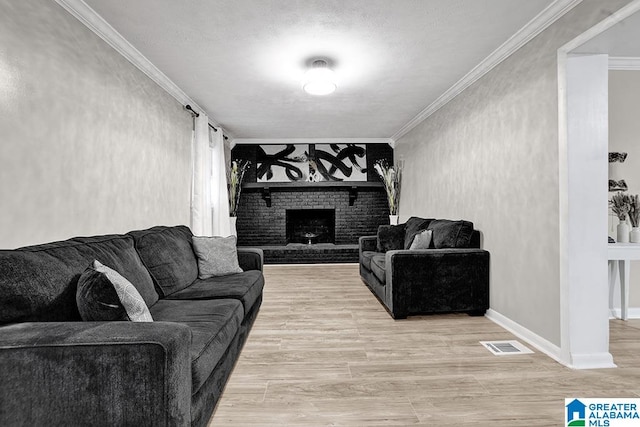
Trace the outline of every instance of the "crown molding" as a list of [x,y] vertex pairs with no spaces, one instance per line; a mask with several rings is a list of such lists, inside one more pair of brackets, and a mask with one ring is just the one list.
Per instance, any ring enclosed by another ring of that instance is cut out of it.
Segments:
[[259,145],[276,144],[284,145],[293,144],[387,144],[393,147],[395,143],[391,138],[279,138],[236,138],[232,140],[233,145],[252,144],[261,144]]
[[433,114],[482,77],[543,31],[577,5],[583,0],[556,0],[547,7],[463,77],[433,102],[396,132],[390,139],[397,141],[427,118]]
[[609,70],[620,71],[640,71],[640,57],[609,57]]
[[[96,12],[82,0],[54,0],[63,8],[108,44],[151,79],[183,105],[190,104],[195,111],[208,115],[205,110],[201,107],[130,43]],[[218,129],[223,127],[209,116],[209,122]],[[228,134],[223,128],[223,133]]]

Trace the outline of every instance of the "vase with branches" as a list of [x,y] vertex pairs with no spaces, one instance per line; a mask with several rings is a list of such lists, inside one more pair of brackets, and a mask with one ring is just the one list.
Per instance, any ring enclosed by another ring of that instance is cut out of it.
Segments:
[[622,192],[615,193],[609,202],[612,212],[618,217],[619,221],[617,228],[617,243],[625,243],[629,242],[629,228],[626,221],[627,217],[630,213],[631,208],[631,197]]
[[396,217],[395,220],[397,221],[398,210],[400,198],[401,181],[402,173],[402,169],[399,165],[393,166],[389,165],[386,160],[380,160],[375,163],[374,168],[378,174],[382,181],[386,192],[390,215]]
[[248,169],[250,162],[246,160],[235,160],[231,162],[231,167],[229,171],[228,181],[229,205],[229,213],[230,217],[237,217],[237,211],[242,189],[242,184],[246,170]]
[[621,222],[626,220],[631,208],[630,201],[630,197],[622,192],[617,192],[619,193],[614,194],[609,202],[611,209]]

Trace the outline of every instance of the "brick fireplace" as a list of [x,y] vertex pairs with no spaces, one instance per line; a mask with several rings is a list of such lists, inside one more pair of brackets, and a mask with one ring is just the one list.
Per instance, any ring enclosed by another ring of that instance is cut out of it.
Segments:
[[[358,262],[358,238],[365,235],[375,235],[379,225],[389,224],[386,195],[379,179],[372,170],[373,163],[376,159],[385,158],[392,162],[392,149],[385,144],[367,145],[367,167],[370,172],[365,182],[318,182],[262,183],[256,182],[255,168],[250,168],[247,174],[237,214],[238,246],[263,247],[266,263]],[[255,146],[243,145],[234,148],[231,158],[248,160],[255,164]]]
[[237,220],[238,244],[242,246],[263,246],[286,245],[290,243],[303,243],[299,238],[297,242],[287,240],[287,211],[332,211],[334,215],[333,240],[329,239],[324,242],[318,241],[313,243],[334,243],[338,245],[357,245],[359,236],[376,234],[379,225],[388,223],[388,209],[385,193],[381,187],[366,188],[359,190],[355,202],[350,206],[350,192],[348,188],[326,188],[319,187],[302,189],[284,188],[277,191],[271,190],[271,207],[267,206],[267,202],[263,199],[261,189],[245,189],[241,197]]

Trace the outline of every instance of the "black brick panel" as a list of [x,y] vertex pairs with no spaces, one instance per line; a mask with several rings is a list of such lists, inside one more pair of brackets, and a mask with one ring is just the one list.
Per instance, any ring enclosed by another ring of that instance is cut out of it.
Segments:
[[260,191],[244,190],[239,204],[237,224],[238,245],[247,246],[286,245],[286,209],[335,209],[336,245],[357,245],[359,236],[376,234],[379,225],[388,224],[389,211],[384,190],[380,188],[370,189],[359,189],[358,194],[353,206],[349,206],[349,191],[344,188],[314,188],[301,190],[271,190],[272,207],[267,207]]

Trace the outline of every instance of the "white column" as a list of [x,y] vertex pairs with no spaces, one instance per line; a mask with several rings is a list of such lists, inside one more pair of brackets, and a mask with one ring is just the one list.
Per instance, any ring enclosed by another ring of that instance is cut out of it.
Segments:
[[[575,368],[591,368],[614,367],[613,360],[609,350],[607,235],[608,161],[608,55],[585,55],[581,56],[568,56],[566,60],[566,81],[560,81],[560,85],[566,84],[566,129],[560,128],[560,207],[562,342],[562,350],[568,364]],[[561,134],[566,131],[566,138]]]

